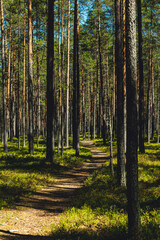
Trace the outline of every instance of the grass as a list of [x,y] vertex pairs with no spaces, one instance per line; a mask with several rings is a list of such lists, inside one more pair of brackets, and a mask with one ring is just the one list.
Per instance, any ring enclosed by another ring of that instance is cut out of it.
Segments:
[[58,155],[57,148],[55,152],[55,161],[56,165],[52,165],[46,161],[46,150],[44,138],[40,140],[39,148],[37,148],[35,143],[35,148],[33,156],[28,154],[28,144],[26,141],[26,147],[21,147],[20,151],[18,148],[18,143],[15,137],[12,142],[8,142],[8,153],[4,153],[2,144],[0,144],[0,209],[7,207],[13,207],[20,197],[29,195],[47,185],[54,183],[56,176],[59,172],[65,171],[69,168],[81,165],[84,161],[90,161],[91,152],[87,150],[81,146],[81,150],[80,157],[75,157],[74,149],[70,148],[64,148],[64,155],[62,156]]
[[[67,240],[77,239],[90,240],[123,240],[127,239],[127,208],[126,189],[122,187],[117,187],[116,181],[116,177],[111,177],[109,167],[109,161],[103,167],[95,171],[92,176],[88,177],[85,182],[84,187],[78,191],[71,207],[62,213],[58,224],[52,226],[52,229],[47,229],[48,234],[52,235],[54,239]],[[44,162],[46,149],[44,139],[40,140],[40,145],[38,149],[35,147],[34,155],[29,155],[27,147],[20,150],[17,149],[18,144],[15,138],[13,143],[9,143],[7,153],[3,152],[2,144],[0,147],[0,208],[8,207],[12,207],[21,196],[25,196],[32,193],[38,189],[46,185],[51,184],[55,181],[56,175],[60,172],[64,172],[69,168],[81,165],[85,161],[90,161],[91,152],[81,146],[80,157],[75,157],[75,151],[71,148],[64,148],[64,156],[58,155],[56,148],[55,161],[56,165],[51,165],[48,161]],[[145,154],[139,154],[139,176],[140,198],[141,211],[142,237],[143,240],[158,240],[160,235],[160,144],[153,143],[149,144],[145,143],[146,150]],[[101,139],[96,139],[95,143],[97,147],[109,154],[109,143],[104,147]],[[116,173],[116,143],[113,143],[114,167]]]
[[[117,187],[116,181],[116,177],[111,177],[108,162],[103,167],[94,172],[93,176],[90,176],[85,182],[85,186],[80,191],[73,204],[73,206],[62,214],[60,221],[58,225],[53,225],[52,234],[56,239],[77,239],[96,240],[100,239],[115,240],[127,239],[127,208],[126,189],[122,187]],[[139,154],[139,180],[141,213],[142,235],[143,240],[160,240],[160,144],[152,143],[150,144],[145,144],[146,150],[146,154]],[[96,146],[102,150],[109,153],[109,143],[104,147],[101,138],[95,141]],[[114,167],[116,173],[116,143],[114,142],[113,146],[114,156]]]

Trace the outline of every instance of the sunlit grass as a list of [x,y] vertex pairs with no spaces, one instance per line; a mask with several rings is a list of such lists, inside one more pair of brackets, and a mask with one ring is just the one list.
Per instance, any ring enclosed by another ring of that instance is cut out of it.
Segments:
[[[57,239],[90,239],[94,240],[103,239],[113,240],[127,239],[127,207],[126,188],[118,187],[117,186],[116,176],[111,178],[109,167],[107,164],[100,169],[94,172],[93,175],[86,179],[84,188],[79,191],[79,195],[75,200],[72,207],[62,214],[59,224],[53,226],[52,235]],[[160,144],[153,143],[149,144],[145,144],[146,150],[145,154],[139,154],[139,185],[141,212],[142,236],[142,240],[156,240],[160,239]],[[94,141],[96,146],[103,151],[109,153],[109,141],[105,147],[101,138]],[[113,145],[114,157],[114,168],[116,174],[116,165],[117,161],[116,156],[117,153],[115,141]]]
[[28,154],[28,142],[26,138],[26,147],[21,147],[19,151],[18,146],[18,142],[15,137],[12,142],[8,141],[8,151],[6,152],[3,151],[3,146],[4,145],[0,144],[0,209],[13,206],[18,199],[22,196],[26,196],[38,190],[47,185],[55,183],[54,182],[57,174],[67,170],[68,168],[72,168],[81,165],[85,161],[89,161],[92,153],[81,146],[80,149],[80,157],[75,157],[75,151],[71,147],[67,148],[64,147],[64,153],[62,157],[58,152],[56,147],[55,150],[55,164],[52,165],[46,158],[46,143],[44,139],[40,139],[39,143],[39,147],[37,148],[35,138],[34,151],[33,155]]

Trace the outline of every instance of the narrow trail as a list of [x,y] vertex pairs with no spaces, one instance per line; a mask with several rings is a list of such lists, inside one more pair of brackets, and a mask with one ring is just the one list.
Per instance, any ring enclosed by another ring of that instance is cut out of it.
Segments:
[[92,141],[83,141],[82,143],[84,147],[88,148],[92,153],[92,158],[90,162],[86,162],[79,168],[75,168],[66,172],[56,176],[56,180],[52,186],[48,186],[40,191],[36,192],[35,194],[28,197],[22,198],[20,202],[16,205],[16,209],[6,209],[0,211],[0,240],[44,240],[55,239],[52,237],[45,236],[45,232],[47,235],[47,230],[51,229],[51,225],[58,223],[61,214],[66,208],[71,206],[73,198],[76,196],[77,190],[83,187],[83,183],[86,178],[96,169],[100,167],[107,160],[108,156],[104,153],[94,147]]

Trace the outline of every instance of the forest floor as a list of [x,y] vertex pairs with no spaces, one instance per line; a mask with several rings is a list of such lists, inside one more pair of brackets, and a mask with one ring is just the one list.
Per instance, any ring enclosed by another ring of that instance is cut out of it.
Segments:
[[52,225],[58,224],[61,214],[68,208],[72,206],[72,200],[77,196],[78,198],[78,191],[83,187],[83,183],[86,178],[93,173],[93,171],[101,166],[106,162],[107,158],[107,154],[95,148],[92,141],[83,141],[82,143],[84,147],[88,148],[92,152],[92,157],[90,162],[86,162],[80,167],[72,169],[57,175],[54,183],[39,191],[35,192],[35,194],[30,196],[21,198],[20,201],[17,202],[16,207],[8,209],[4,209],[0,211],[0,217],[3,222],[0,226],[0,240],[21,240],[19,239],[27,240],[56,239],[53,237],[49,236],[49,231],[51,231]]

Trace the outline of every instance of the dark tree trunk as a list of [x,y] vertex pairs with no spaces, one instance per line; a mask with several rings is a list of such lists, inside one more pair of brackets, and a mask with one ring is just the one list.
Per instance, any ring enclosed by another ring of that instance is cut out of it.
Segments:
[[26,52],[26,38],[25,40],[26,35],[25,37],[26,31],[26,22],[25,11],[26,5],[24,1],[24,32],[23,47],[23,86],[22,101],[22,127],[23,143],[23,147],[25,147],[25,125],[26,127],[25,121],[26,117],[25,119],[25,85],[26,71],[25,73],[26,69],[26,65],[25,67],[26,62],[25,58]]
[[150,143],[151,135],[151,130],[152,120],[151,111],[152,113],[151,108],[152,95],[151,82],[151,47],[150,45],[149,52],[148,67],[148,81],[147,96],[147,131],[148,143]]
[[125,22],[126,18],[125,11],[125,6],[126,0],[123,0],[123,75],[124,91],[124,152],[126,152],[126,135],[127,127],[126,123],[127,119],[126,112],[126,33]]
[[48,14],[47,33],[47,152],[46,154],[47,160],[51,162],[52,164],[54,161],[54,73],[53,69],[54,63],[54,1],[52,0],[48,0]]
[[61,19],[61,155],[63,155],[64,147],[64,76],[63,72],[64,68],[64,36],[63,32],[64,28],[64,21],[63,10],[64,6],[62,5],[64,5],[63,0],[61,0],[61,16],[62,14]]
[[124,94],[123,73],[123,62],[122,55],[123,57],[122,50],[122,45],[121,24],[121,7],[120,0],[115,0],[115,56],[116,68],[117,88],[117,161],[117,168],[118,184],[122,186],[126,186],[125,166],[124,143]]
[[73,146],[76,150],[76,155],[79,156],[79,136],[80,118],[80,102],[79,83],[79,15],[78,4],[78,0],[75,0],[74,19],[74,42],[73,61],[73,124]]
[[105,118],[105,114],[104,97],[104,91],[103,86],[104,88],[103,77],[102,61],[102,57],[101,40],[101,25],[100,10],[100,6],[98,2],[98,26],[99,24],[98,31],[98,35],[99,33],[98,37],[99,41],[98,40],[99,48],[99,56],[100,72],[100,84],[101,82],[100,87],[100,105],[101,119],[102,125],[102,129],[101,133],[102,131],[103,144],[106,145],[106,129]]
[[39,145],[40,129],[40,55],[39,38],[39,27],[40,23],[38,10],[38,6],[37,5],[36,14],[36,23],[37,39],[37,122],[36,126],[37,138],[37,148]]
[[127,95],[127,188],[128,210],[128,229],[129,239],[134,240],[140,240],[140,212],[139,200],[138,177],[138,167],[137,144],[137,139],[138,141],[137,132],[137,78],[137,74],[136,43],[136,0],[126,0],[126,55],[127,73],[126,77]]
[[58,121],[57,126],[58,124],[57,135],[58,135],[57,138],[58,144],[57,142],[58,146],[58,152],[59,154],[59,150],[61,145],[61,56],[60,52],[61,54],[60,38],[60,0],[58,0],[58,74],[59,90],[58,89],[59,96],[58,113]]
[[66,108],[66,147],[69,147],[69,95],[70,79],[70,73],[69,69],[70,65],[70,0],[68,0],[68,29],[67,44],[67,94],[66,99],[67,97]]
[[30,0],[28,2],[28,38],[28,105],[29,123],[29,130],[28,134],[29,148],[29,153],[32,154],[33,154],[34,149],[33,128],[33,58],[32,41],[32,15],[31,17],[32,1]]
[[160,105],[159,107],[160,103],[160,92],[159,77],[159,69],[158,60],[157,62],[157,73],[158,71],[157,76],[157,143],[159,143],[159,122],[160,118],[159,115]]
[[11,58],[12,52],[11,54],[12,48],[12,21],[10,16],[9,31],[9,45],[8,60],[8,81],[7,86],[8,84],[7,89],[7,125],[9,134],[8,139],[10,136],[10,100],[11,94],[10,96],[11,90],[10,92],[11,82]]
[[138,47],[139,65],[139,150],[142,154],[143,153],[145,152],[144,143],[144,87],[143,70],[143,61],[142,44],[142,25],[141,0],[137,0],[138,18]]
[[[18,77],[17,81],[18,79],[17,86],[17,129],[18,145],[18,149],[20,149],[20,14],[19,12],[18,21]],[[20,4],[19,2],[19,6],[20,8]]]

